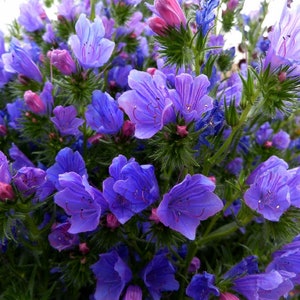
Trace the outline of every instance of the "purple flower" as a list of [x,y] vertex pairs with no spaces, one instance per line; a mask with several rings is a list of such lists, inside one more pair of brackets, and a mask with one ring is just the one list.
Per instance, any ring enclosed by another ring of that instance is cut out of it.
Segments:
[[8,121],[8,125],[12,128],[16,130],[20,129],[21,125],[20,122],[19,122],[22,117],[22,113],[26,110],[25,109],[26,106],[24,101],[20,99],[16,99],[15,101],[11,103],[7,103],[7,105],[6,106],[9,118]]
[[72,249],[74,246],[79,244],[79,238],[77,234],[72,234],[68,232],[69,227],[70,229],[70,225],[67,221],[66,223],[57,224],[52,228],[51,232],[48,236],[48,240],[51,246],[59,251],[70,249]]
[[120,299],[120,296],[126,285],[130,281],[132,277],[131,271],[127,265],[120,257],[116,251],[114,251],[104,254],[100,254],[100,259],[96,263],[91,266],[91,268],[96,277],[97,283],[96,290],[94,296],[95,300]]
[[90,231],[94,230],[98,227],[101,214],[106,208],[106,203],[100,191],[90,186],[85,176],[81,176],[74,172],[70,172],[59,175],[59,183],[62,189],[54,195],[54,202],[65,210],[66,214],[70,216],[70,220],[71,226],[68,230],[68,232],[73,234],[77,233]]
[[280,130],[280,131],[273,135],[272,141],[272,145],[276,148],[280,150],[284,150],[287,149],[290,143],[291,139],[290,140],[290,135],[286,132],[282,130]]
[[164,254],[160,254],[155,256],[151,261],[145,268],[142,274],[142,277],[146,286],[148,289],[153,299],[153,300],[157,300],[161,299],[161,292],[179,290],[179,284],[175,277],[175,269]]
[[18,170],[18,171],[14,177],[12,178],[15,185],[20,192],[26,197],[31,195],[35,193],[38,188],[45,182],[46,172],[43,170],[39,168],[27,167],[22,167],[22,168]]
[[36,81],[42,82],[42,75],[39,69],[30,56],[19,44],[19,42],[17,39],[13,38],[11,42],[11,49],[10,53],[6,53],[2,54],[2,58],[4,65],[5,71],[13,73],[18,73]]
[[120,155],[114,159],[109,169],[110,177],[104,180],[103,185],[103,194],[108,203],[110,211],[116,216],[119,222],[123,224],[129,220],[133,215],[142,211],[145,209],[159,198],[159,190],[157,181],[155,175],[153,165],[140,165],[132,159],[128,161],[123,155]]
[[233,266],[230,270],[223,275],[223,278],[226,279],[233,279],[244,276],[245,275],[255,274],[259,272],[257,256],[252,255],[245,258],[237,264]]
[[258,274],[247,275],[241,278],[236,279],[234,282],[233,290],[239,293],[249,300],[263,300],[278,299],[283,296],[291,290],[294,286],[290,279],[294,277],[294,273],[284,272],[285,271],[280,272],[273,270],[271,272]]
[[179,232],[190,240],[194,240],[196,236],[196,230],[201,220],[205,220],[218,212],[223,208],[223,204],[219,197],[213,193],[215,185],[210,179],[202,175],[198,174],[192,176],[188,174],[182,182],[174,186],[168,193],[164,195],[163,199],[157,209],[157,214],[161,222],[172,229]]
[[105,31],[102,21],[99,17],[96,17],[94,23],[91,23],[84,14],[81,14],[75,26],[76,31],[76,35],[72,35],[69,39],[70,45],[76,57],[80,63],[84,68],[91,68],[100,67],[106,63],[109,59],[113,51],[115,43],[105,38],[104,39]]
[[45,12],[39,0],[30,0],[26,3],[22,3],[20,6],[20,15],[18,19],[18,22],[29,32],[33,32],[44,28],[43,20],[47,17]]
[[265,219],[272,221],[278,221],[283,213],[289,208],[291,204],[290,199],[289,188],[287,184],[290,177],[285,167],[280,166],[276,168],[268,169],[257,176],[254,181],[244,195],[245,203],[252,209],[263,215]]
[[256,141],[259,145],[263,145],[266,142],[270,140],[271,140],[272,134],[273,134],[273,130],[270,125],[269,122],[266,122],[257,130],[256,135]]
[[290,194],[291,205],[296,207],[299,208],[300,208],[300,167],[298,167],[287,171],[291,176],[291,178],[289,182],[288,182]]
[[12,146],[9,150],[9,154],[10,156],[14,161],[12,165],[12,168],[15,172],[23,167],[35,167],[34,165],[24,153],[13,143],[12,142]]
[[237,157],[230,161],[226,166],[226,170],[231,174],[238,176],[241,171],[243,167],[243,159],[239,157]]
[[190,297],[195,300],[208,300],[211,294],[218,296],[220,295],[219,289],[215,286],[215,276],[206,272],[202,273],[204,274],[197,274],[193,276],[191,281],[187,287],[186,290],[186,295]]
[[67,75],[71,75],[71,74],[76,72],[76,65],[74,61],[69,52],[65,49],[61,50],[59,49],[55,49],[47,53],[47,57],[50,59],[50,63],[54,65],[62,74]]
[[86,113],[85,113],[87,125],[89,126],[98,133],[107,134],[116,134],[121,128],[123,124],[123,112],[119,108],[117,103],[108,93],[104,93],[98,90],[95,90],[92,95],[92,104],[88,105]]
[[6,156],[5,155],[1,150],[0,153],[0,182],[9,184],[11,180],[11,175],[10,170],[9,163]]
[[79,5],[74,3],[74,0],[61,0],[60,3],[61,3],[58,7],[58,14],[59,16],[63,16],[66,20],[70,21],[74,20],[77,14],[79,13],[80,9]]
[[299,74],[299,68],[298,64],[300,61],[300,55],[296,45],[298,44],[300,36],[299,29],[300,31],[300,21],[299,17],[300,9],[299,3],[296,7],[288,8],[285,4],[282,9],[282,13],[280,19],[273,27],[271,32],[269,32],[268,37],[270,41],[270,46],[267,52],[264,64],[265,69],[270,63],[271,70],[272,70],[283,65],[292,65],[297,68],[291,73]]
[[168,123],[175,120],[175,114],[173,108],[173,104],[169,96],[169,92],[166,85],[166,76],[161,72],[157,70],[152,77],[149,73],[133,70],[129,73],[128,83],[132,90],[124,92],[118,99],[119,105],[129,117],[131,121],[135,123],[135,135],[137,138],[144,139],[150,138],[160,130]]
[[175,77],[175,83],[176,93],[170,93],[175,96],[173,98],[173,102],[177,111],[183,116],[184,120],[188,123],[192,121],[197,121],[201,118],[204,113],[208,111],[213,109],[213,99],[207,95],[208,91],[207,88],[209,87],[210,83],[206,75],[202,74],[194,78],[189,74],[183,73]]
[[45,28],[46,30],[42,37],[44,42],[51,44],[55,44],[56,42],[56,38],[55,33],[54,33],[52,24],[46,24]]
[[50,118],[53,123],[58,130],[60,132],[61,136],[65,136],[72,135],[76,137],[80,136],[82,134],[79,130],[78,127],[82,125],[85,121],[79,118],[76,118],[77,114],[77,112],[76,108],[72,105],[65,107],[64,107],[60,105],[54,108],[53,112],[55,116]]

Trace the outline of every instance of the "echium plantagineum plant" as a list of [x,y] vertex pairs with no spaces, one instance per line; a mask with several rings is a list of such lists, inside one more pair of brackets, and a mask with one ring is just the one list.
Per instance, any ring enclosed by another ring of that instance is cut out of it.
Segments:
[[[282,14],[267,28],[261,27],[268,12],[268,1],[262,1],[260,9],[248,16],[243,14],[244,0],[156,0],[147,2],[136,0],[64,0],[58,1],[27,0],[20,7],[20,16],[11,26],[8,35],[0,34],[0,291],[0,299],[92,299],[96,300],[187,299],[254,300],[299,299],[300,288],[300,4],[281,0]],[[242,38],[235,47],[225,48],[232,29],[240,32]],[[56,18],[52,21],[47,14],[50,5],[56,6]]]

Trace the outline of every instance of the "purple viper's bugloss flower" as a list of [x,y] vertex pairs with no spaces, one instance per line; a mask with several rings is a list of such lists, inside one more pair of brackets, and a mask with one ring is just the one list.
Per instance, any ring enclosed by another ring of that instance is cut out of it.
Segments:
[[92,104],[88,105],[85,115],[87,124],[90,127],[98,133],[105,134],[117,134],[122,127],[124,119],[123,112],[119,108],[117,103],[108,93],[104,93],[99,90],[95,90],[92,95]]
[[226,165],[226,170],[231,174],[238,176],[242,170],[243,166],[243,159],[239,157],[237,157],[232,160]]
[[146,72],[132,70],[129,75],[128,80],[128,84],[132,90],[124,92],[118,99],[119,105],[129,117],[131,121],[135,124],[135,137],[142,139],[146,139],[150,138],[163,128],[163,126],[172,121],[175,121],[175,114],[172,101],[170,98],[168,88],[167,90],[166,78],[164,74],[157,70],[153,76]]
[[273,270],[270,272],[257,274],[247,275],[241,278],[235,279],[232,289],[242,295],[248,300],[263,300],[278,299],[283,296],[291,290],[292,290],[294,286],[291,280],[295,275],[291,273],[283,271],[280,272]]
[[22,126],[20,121],[22,117],[23,111],[24,113],[26,109],[26,105],[24,101],[18,98],[14,102],[10,103],[7,103],[6,108],[7,108],[8,116],[8,126],[16,130],[20,129],[21,127]]
[[59,105],[54,108],[53,113],[56,116],[50,118],[52,122],[55,126],[62,136],[73,136],[78,137],[82,134],[80,130],[77,128],[80,126],[84,123],[84,120],[76,117],[77,115],[77,111],[75,107],[76,106],[71,105],[66,107]]
[[272,146],[280,150],[284,150],[288,148],[291,140],[290,137],[290,135],[286,132],[282,130],[280,130],[280,131],[273,135],[272,142]]
[[179,232],[190,240],[194,240],[196,236],[196,230],[199,225],[201,220],[205,220],[211,216],[213,216],[223,208],[223,204],[220,198],[215,194],[213,192],[215,188],[215,184],[206,176],[198,174],[192,176],[188,174],[182,182],[174,186],[168,193],[164,195],[162,200],[157,209],[157,215],[162,223],[174,230]]
[[46,14],[40,2],[40,0],[30,0],[26,3],[22,3],[20,6],[20,15],[18,19],[19,24],[23,26],[28,32],[33,32],[44,28],[44,25],[43,20],[47,18]]
[[107,204],[100,191],[90,186],[85,176],[81,176],[74,172],[70,172],[59,175],[59,183],[62,189],[54,195],[54,201],[55,203],[64,209],[65,213],[70,216],[71,227],[67,231],[72,234],[96,230],[95,229],[98,227],[101,214],[107,208]]
[[260,145],[264,145],[264,143],[271,140],[272,138],[273,130],[270,125],[269,122],[267,122],[260,126],[256,133],[256,139],[255,137],[256,142]]
[[79,244],[79,236],[76,234],[72,234],[67,231],[70,227],[70,223],[66,222],[66,223],[57,224],[52,228],[51,232],[48,236],[48,240],[51,246],[57,250],[59,251],[71,249],[75,246]]
[[121,258],[116,251],[113,251],[108,253],[100,254],[100,259],[96,263],[91,266],[91,268],[97,280],[96,290],[94,295],[94,299],[97,300],[120,299],[121,294],[125,287],[127,283],[131,280],[132,276],[132,272],[127,265]]
[[296,207],[299,208],[300,208],[300,167],[299,167],[292,169],[288,170],[288,172],[291,176],[291,178],[289,182],[288,182],[290,194],[291,205]]
[[10,170],[9,163],[5,154],[1,151],[0,152],[0,182],[5,183],[10,183],[11,179],[11,175]]
[[109,170],[111,176],[103,181],[103,194],[108,203],[110,211],[115,215],[120,223],[123,224],[129,220],[134,215],[142,211],[157,200],[159,197],[159,190],[157,181],[155,175],[153,165],[140,165],[132,159],[128,161],[125,156],[119,155],[118,157],[114,158]]
[[281,216],[291,205],[289,189],[287,182],[290,180],[290,176],[285,167],[279,166],[281,167],[273,168],[269,169],[259,175],[251,185],[249,189],[245,192],[244,197],[245,202],[250,208],[263,215],[264,218],[271,221],[279,221]]
[[215,276],[206,272],[202,273],[204,274],[195,274],[186,289],[186,295],[190,297],[194,300],[208,300],[212,294],[216,296],[220,295],[219,289],[215,286]]
[[292,67],[296,67],[292,74],[297,75],[299,74],[299,70],[300,54],[297,46],[300,40],[300,21],[299,16],[300,10],[300,6],[298,3],[295,8],[294,4],[290,9],[285,4],[283,7],[281,16],[278,22],[273,26],[271,31],[268,34],[268,39],[270,40],[270,44],[264,64],[264,68],[267,68],[269,64],[272,70],[283,65],[291,65]]
[[197,121],[201,118],[204,113],[213,109],[213,100],[208,94],[208,88],[210,83],[206,75],[202,74],[194,78],[189,74],[183,73],[175,77],[175,86],[176,92],[171,91],[172,98],[176,110],[184,119],[186,123],[193,121]]
[[161,293],[165,291],[173,291],[179,289],[179,284],[175,277],[175,269],[167,258],[165,254],[159,254],[155,256],[145,268],[142,273],[142,277],[147,288],[153,299],[153,300],[157,300],[161,299]]
[[74,54],[80,63],[83,68],[94,68],[103,66],[109,59],[114,49],[115,43],[105,38],[104,39],[105,31],[104,26],[102,20],[97,16],[92,24],[88,19],[85,14],[81,14],[75,26],[76,31],[76,35],[72,35],[69,39],[69,43]]
[[15,171],[17,171],[23,167],[35,167],[34,165],[26,155],[13,143],[10,149],[9,148],[9,153],[10,157],[15,161],[12,164],[12,169]]
[[63,16],[66,20],[71,21],[73,21],[78,13],[80,12],[80,7],[79,5],[74,3],[74,0],[61,0],[60,3],[60,5],[58,5],[58,16]]
[[30,56],[19,44],[19,42],[17,39],[13,38],[11,42],[11,48],[10,53],[6,53],[2,54],[2,58],[4,65],[4,69],[8,72],[13,73],[17,73],[33,80],[40,82],[42,82],[42,75],[39,69]]
[[46,172],[43,170],[39,168],[29,167],[21,167],[23,168],[19,169],[12,179],[19,192],[26,197],[31,195],[35,193],[40,186],[45,182]]

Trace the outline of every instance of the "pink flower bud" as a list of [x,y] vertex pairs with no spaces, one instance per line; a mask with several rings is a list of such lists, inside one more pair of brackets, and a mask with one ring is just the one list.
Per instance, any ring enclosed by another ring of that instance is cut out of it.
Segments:
[[138,286],[129,285],[127,289],[124,297],[123,300],[142,300],[142,291],[140,287]]
[[155,73],[157,69],[152,67],[150,68],[149,68],[145,71],[148,71],[146,72],[153,76]]
[[89,253],[90,250],[86,243],[80,243],[79,246],[79,251],[84,255],[88,253]]
[[47,53],[47,57],[50,59],[50,63],[56,67],[62,74],[67,75],[71,75],[71,74],[76,72],[76,65],[74,61],[68,51],[64,49],[63,50],[57,49],[50,51]]
[[226,292],[222,293],[221,294],[219,300],[240,300],[238,297],[230,293]]
[[120,224],[115,215],[111,213],[109,213],[106,218],[107,223],[107,227],[113,229],[115,229],[119,227],[120,225]]
[[0,125],[0,136],[5,136],[7,133],[7,127],[4,125]]
[[229,2],[227,4],[227,9],[231,11],[232,11],[238,6],[239,2],[239,0],[229,0]]
[[151,215],[150,214],[149,220],[154,221],[157,225],[160,221],[159,218],[157,214],[157,208],[152,208]]
[[284,82],[286,80],[287,74],[286,72],[280,72],[278,76],[278,77],[279,82]]
[[209,176],[208,178],[215,184],[216,184],[216,178],[213,176]]
[[98,144],[101,138],[102,139],[104,138],[104,134],[98,133],[100,134],[96,134],[88,138],[88,142],[92,144]]
[[195,273],[200,267],[201,263],[199,258],[197,257],[193,257],[193,258],[189,266],[188,271],[191,273]]
[[149,27],[158,35],[162,36],[165,35],[166,31],[165,33],[167,27],[167,23],[162,19],[158,17],[152,17],[154,18],[150,18],[148,22]]
[[135,124],[132,122],[128,120],[127,120],[125,121],[124,122],[122,128],[122,136],[127,137],[132,137],[134,135],[135,129]]
[[29,90],[24,93],[24,100],[31,112],[35,113],[36,114],[41,114],[45,113],[46,109],[46,107],[44,103],[37,93],[35,93],[30,90]]
[[182,24],[185,26],[186,24],[186,19],[184,14],[177,0],[155,0],[154,5],[161,18],[165,21],[167,25],[173,27],[173,26],[178,27]]
[[184,124],[183,126],[177,125],[176,130],[177,134],[181,137],[183,138],[187,136],[189,132],[188,133],[187,128]]
[[264,148],[270,149],[268,148],[271,148],[273,145],[272,141],[267,141],[263,144]]
[[11,200],[15,197],[14,192],[11,185],[3,182],[0,182],[0,200],[4,201],[7,200]]

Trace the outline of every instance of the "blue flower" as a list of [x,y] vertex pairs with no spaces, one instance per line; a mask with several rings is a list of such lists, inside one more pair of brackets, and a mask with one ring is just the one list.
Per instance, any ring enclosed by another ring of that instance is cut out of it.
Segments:
[[174,93],[173,102],[177,111],[183,116],[184,120],[188,123],[192,121],[197,121],[201,118],[204,113],[213,109],[213,99],[207,95],[210,83],[206,75],[202,74],[194,78],[189,74],[183,73],[175,77],[175,83],[176,93]]
[[201,220],[205,220],[218,212],[223,208],[223,204],[220,198],[212,192],[214,191],[215,185],[210,179],[202,175],[198,174],[192,176],[188,174],[182,182],[174,186],[168,193],[164,195],[163,199],[157,209],[157,214],[161,222],[172,229],[179,232],[190,240],[194,240],[196,236],[196,230]]
[[64,107],[60,105],[54,108],[53,112],[55,116],[50,118],[52,122],[58,130],[60,132],[61,136],[65,136],[72,135],[76,137],[80,136],[82,134],[79,130],[78,127],[82,125],[85,121],[81,119],[76,117],[77,113],[76,108],[72,105],[65,107]]
[[11,42],[11,49],[10,53],[4,53],[2,56],[4,67],[7,72],[14,73],[18,73],[36,81],[42,82],[42,75],[39,69],[30,56],[19,44],[19,42],[17,39],[13,38]]
[[202,274],[197,274],[193,276],[191,281],[187,287],[186,289],[186,293],[187,295],[195,300],[208,300],[211,294],[215,294],[213,295],[218,296],[220,295],[219,289],[215,286],[215,279],[214,275],[205,272]]
[[257,274],[247,275],[241,278],[235,279],[232,289],[244,296],[248,300],[252,300],[256,299],[259,300],[263,300],[278,299],[283,296],[291,290],[292,290],[294,286],[291,280],[295,275],[292,273],[286,272],[284,271],[280,272],[273,270],[270,272]]
[[84,14],[81,14],[75,26],[76,31],[76,35],[72,35],[69,40],[69,43],[76,57],[84,69],[85,68],[91,68],[100,67],[106,63],[109,59],[114,49],[115,43],[105,38],[104,37],[105,33],[105,29],[101,19],[98,17],[96,17],[94,23],[91,23]]
[[129,73],[128,83],[132,90],[124,92],[118,99],[119,105],[129,117],[131,121],[135,123],[135,135],[137,138],[144,139],[150,138],[160,130],[168,123],[175,120],[175,115],[173,107],[173,103],[170,98],[169,92],[167,88],[165,75],[161,72],[157,70],[152,77],[149,73],[133,70]]
[[151,262],[147,265],[142,274],[142,277],[153,299],[153,300],[157,300],[161,299],[161,292],[168,291],[178,290],[179,284],[175,278],[174,273],[175,275],[175,269],[164,254],[159,254],[154,257]]
[[95,300],[121,299],[119,298],[126,285],[130,281],[132,277],[131,271],[127,265],[120,257],[116,251],[114,251],[104,254],[100,254],[100,259],[96,263],[91,266],[91,268],[97,279],[97,283],[96,290],[94,296]]
[[92,104],[88,105],[86,113],[85,113],[87,125],[89,126],[98,133],[107,134],[116,134],[121,128],[123,124],[123,112],[119,108],[117,103],[108,93],[104,93],[98,90],[93,92],[92,99]]
[[107,204],[100,191],[90,186],[85,176],[81,176],[74,172],[70,172],[59,175],[59,183],[62,189],[54,195],[54,202],[65,210],[66,214],[70,216],[71,227],[69,228],[68,232],[73,234],[77,233],[90,231],[94,230],[98,227],[101,214],[107,207]]
[[142,211],[158,199],[159,195],[159,190],[157,181],[155,175],[153,165],[140,165],[133,160],[128,160],[122,155],[117,156],[119,157],[114,158],[109,170],[111,176],[103,181],[103,193],[111,211],[117,218],[119,222],[123,224],[130,219],[133,215]]

